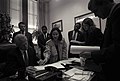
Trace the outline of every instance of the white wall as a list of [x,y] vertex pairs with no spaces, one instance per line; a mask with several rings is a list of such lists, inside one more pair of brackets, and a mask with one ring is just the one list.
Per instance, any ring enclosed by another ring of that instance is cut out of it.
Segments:
[[[89,0],[51,0],[49,5],[49,9],[50,13],[49,11],[50,15],[49,13],[50,19],[50,30],[52,27],[52,22],[58,21],[58,20],[62,19],[63,21],[63,33],[62,31],[63,36],[65,39],[68,45],[68,31],[72,30],[74,25],[74,17],[84,14],[88,12],[90,12],[87,7]],[[102,20],[102,32],[104,32],[105,22],[105,20]],[[118,2],[116,3],[120,2],[119,0],[115,0],[115,2]]]
[[77,16],[81,15],[85,13],[90,12],[87,8],[87,5],[89,0],[51,0],[50,3],[49,7],[50,9],[50,28],[52,28],[52,22],[54,22],[61,19],[63,20],[63,33],[62,31],[63,36],[65,39],[68,45],[68,31],[72,30],[74,25],[74,17]]

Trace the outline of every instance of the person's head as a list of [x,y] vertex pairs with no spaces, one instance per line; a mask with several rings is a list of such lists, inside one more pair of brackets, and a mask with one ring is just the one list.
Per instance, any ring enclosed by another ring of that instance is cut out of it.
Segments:
[[22,34],[19,34],[15,36],[14,41],[17,47],[22,50],[27,50],[28,48],[28,42],[26,36]]
[[90,27],[95,27],[95,25],[92,19],[90,18],[85,18],[82,22],[82,28],[84,31],[88,31]]
[[44,34],[47,33],[47,27],[46,26],[42,26],[42,31]]
[[23,22],[19,22],[18,26],[19,26],[20,31],[24,32],[26,28],[25,23]]
[[74,28],[75,31],[78,31],[80,29],[81,25],[80,23],[75,23]]
[[62,36],[61,32],[59,28],[53,28],[50,33],[50,35],[51,39],[57,41],[57,40],[61,41],[62,40]]
[[114,1],[112,0],[90,0],[90,2],[88,4],[88,9],[92,11],[95,15],[96,16],[97,16],[103,19],[107,18],[114,3]]

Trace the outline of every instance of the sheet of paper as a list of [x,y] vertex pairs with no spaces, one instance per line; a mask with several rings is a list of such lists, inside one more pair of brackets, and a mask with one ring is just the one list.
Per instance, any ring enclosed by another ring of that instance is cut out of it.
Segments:
[[44,66],[52,66],[58,68],[65,68],[62,64],[61,66],[61,62],[58,62],[54,63],[46,65]]
[[75,75],[76,72],[82,73],[84,71],[76,68],[73,68],[63,73],[67,74],[65,75],[71,76]]
[[88,71],[84,71],[80,69],[74,68],[71,69],[63,73],[71,78],[68,79],[73,80],[87,81],[91,76],[91,74],[92,76],[94,72]]
[[38,70],[44,70],[45,68],[45,66],[34,66],[34,68],[36,68]]
[[80,54],[82,52],[89,52],[96,51],[100,50],[100,46],[81,46],[71,45],[70,50],[71,53],[76,54]]

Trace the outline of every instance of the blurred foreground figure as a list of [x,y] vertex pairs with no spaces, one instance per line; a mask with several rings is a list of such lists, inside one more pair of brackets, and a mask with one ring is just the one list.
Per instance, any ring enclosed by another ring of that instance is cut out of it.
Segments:
[[106,27],[104,33],[104,38],[100,51],[96,52],[89,53],[85,53],[81,54],[81,57],[87,58],[91,58],[93,59],[95,63],[100,64],[102,65],[103,73],[105,76],[106,81],[117,81],[119,80],[119,76],[115,73],[119,72],[120,69],[119,66],[120,57],[119,59],[120,49],[120,5],[119,3],[117,4],[113,2],[115,1],[111,0],[90,0],[90,1],[88,5],[88,9],[92,11],[95,15],[96,16],[97,16],[103,19],[107,18]]

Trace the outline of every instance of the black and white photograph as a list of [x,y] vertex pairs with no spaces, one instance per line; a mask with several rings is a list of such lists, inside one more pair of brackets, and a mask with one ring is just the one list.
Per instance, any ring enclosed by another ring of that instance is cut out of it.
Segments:
[[120,53],[120,0],[0,0],[0,81],[119,81],[119,73],[120,69],[119,67],[120,61],[119,57]]

